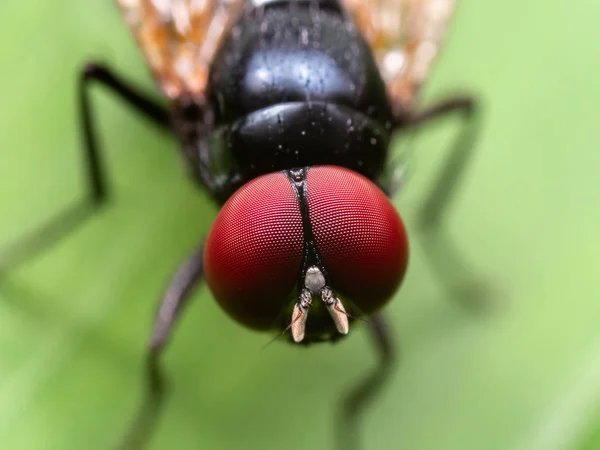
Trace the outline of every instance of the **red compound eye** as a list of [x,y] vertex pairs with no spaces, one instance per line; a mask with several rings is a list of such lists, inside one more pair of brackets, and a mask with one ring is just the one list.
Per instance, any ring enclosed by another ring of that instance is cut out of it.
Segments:
[[408,241],[404,226],[397,212],[385,194],[373,183],[364,177],[350,170],[332,166],[323,166],[310,169],[307,177],[307,198],[311,223],[317,246],[332,282],[333,289],[350,299],[362,312],[369,313],[379,309],[393,295],[403,278],[408,263]]
[[207,239],[205,250],[205,274],[207,282],[216,299],[225,310],[236,319],[249,327],[263,329],[272,327],[284,308],[288,306],[288,299],[298,279],[302,256],[303,242],[302,220],[297,198],[289,179],[282,172],[263,176],[251,181],[238,190],[223,206]]
[[[238,321],[253,328],[264,329],[273,327],[283,310],[291,305],[289,296],[299,279],[304,243],[302,218],[296,193],[288,177],[280,172],[259,177],[240,188],[226,203],[219,214],[207,239],[205,250],[205,276],[210,288],[220,305]],[[366,178],[350,170],[332,166],[309,168],[306,180],[306,198],[312,230],[318,251],[331,281],[331,288],[351,301],[361,312],[368,314],[380,308],[393,294],[404,276],[408,259],[408,243],[403,223],[390,201],[378,187]]]

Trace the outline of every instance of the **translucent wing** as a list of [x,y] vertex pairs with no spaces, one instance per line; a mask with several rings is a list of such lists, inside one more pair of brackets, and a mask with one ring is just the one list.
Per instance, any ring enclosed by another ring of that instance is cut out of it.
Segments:
[[244,3],[244,0],[117,0],[126,20],[147,60],[161,90],[170,98],[176,98],[183,94],[202,96],[206,88],[209,67],[223,37],[229,30]]
[[342,0],[374,51],[391,98],[400,104],[403,109],[410,109],[414,104],[419,88],[425,80],[440,49],[455,5],[455,0]]

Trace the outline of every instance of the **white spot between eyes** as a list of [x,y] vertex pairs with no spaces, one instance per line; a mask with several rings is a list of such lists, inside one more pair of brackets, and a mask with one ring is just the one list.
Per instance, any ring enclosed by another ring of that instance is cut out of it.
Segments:
[[313,266],[308,269],[306,274],[305,281],[305,287],[311,291],[311,292],[316,293],[320,291],[325,285],[325,279],[322,273],[318,268]]

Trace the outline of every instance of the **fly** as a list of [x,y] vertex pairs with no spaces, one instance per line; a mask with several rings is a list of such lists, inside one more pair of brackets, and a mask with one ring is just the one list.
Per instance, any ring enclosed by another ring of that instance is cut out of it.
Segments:
[[355,421],[386,377],[394,357],[393,339],[380,311],[401,285],[408,263],[408,240],[403,221],[389,199],[398,189],[399,180],[388,150],[392,134],[411,130],[447,114],[459,114],[468,126],[424,207],[421,223],[430,230],[438,227],[471,147],[475,102],[469,97],[453,97],[425,109],[418,108],[418,94],[442,45],[454,5],[454,0],[117,0],[119,6],[169,106],[164,108],[108,67],[96,62],[85,65],[79,80],[79,98],[89,192],[87,199],[38,229],[4,252],[0,265],[8,269],[55,242],[110,198],[96,134],[89,86],[101,84],[143,116],[178,137],[183,158],[196,185],[207,191],[221,208],[208,237],[182,262],[160,302],[147,351],[148,401],[124,442],[123,448],[139,448],[164,399],[164,382],[159,360],[182,306],[188,301],[194,288],[205,279],[216,301],[234,319],[246,327],[287,335],[290,342],[305,344],[336,341],[352,333],[357,318],[365,320],[374,337],[381,359],[373,374],[344,398],[336,441],[340,449],[357,448]]

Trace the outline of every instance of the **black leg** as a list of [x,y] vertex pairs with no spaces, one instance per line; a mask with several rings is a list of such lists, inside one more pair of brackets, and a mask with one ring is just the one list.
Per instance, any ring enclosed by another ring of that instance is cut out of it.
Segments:
[[420,240],[431,265],[454,299],[460,304],[474,310],[484,310],[490,307],[490,299],[487,292],[488,289],[478,277],[473,275],[472,269],[445,229],[441,225],[475,147],[474,143],[480,126],[480,120],[475,100],[469,97],[458,97],[448,99],[422,111],[409,114],[400,119],[403,126],[419,127],[440,118],[453,114],[459,115],[463,122],[463,126],[457,139],[452,147],[451,152],[435,182],[434,187],[425,200],[419,215],[420,228],[424,233],[424,239]]
[[58,214],[48,222],[35,229],[7,248],[0,251],[0,272],[14,267],[29,258],[50,247],[89,217],[107,198],[107,184],[101,161],[100,149],[93,119],[90,92],[90,88],[95,82],[107,88],[135,110],[163,129],[170,129],[170,120],[168,111],[157,103],[147,98],[133,87],[116,75],[108,68],[98,64],[87,64],[81,73],[79,81],[79,103],[84,154],[86,170],[86,175],[89,185],[89,193],[86,199]]
[[437,229],[425,229],[418,240],[423,249],[428,262],[447,293],[450,299],[460,306],[476,314],[489,312],[495,310],[500,306],[497,302],[496,292],[485,277],[474,268],[457,245],[451,235],[443,228]]
[[155,428],[167,394],[168,383],[162,367],[158,358],[158,354],[150,351],[147,355],[144,368],[145,374],[145,393],[143,402],[140,406],[133,422],[118,448],[121,450],[142,450],[148,447],[150,439]]
[[160,357],[173,330],[182,309],[190,298],[190,294],[203,278],[203,261],[204,253],[202,245],[190,254],[181,265],[172,278],[160,302],[147,352],[145,371],[146,385],[144,399],[133,422],[124,438],[120,448],[124,450],[141,450],[146,448],[164,405],[168,391],[168,386],[163,369],[160,362]]
[[159,354],[166,344],[176,322],[177,317],[189,299],[192,292],[202,279],[204,272],[204,245],[202,244],[191,253],[182,263],[172,278],[161,300],[159,308],[156,317],[150,341],[148,346],[151,353]]
[[451,200],[456,191],[474,149],[474,144],[480,125],[479,116],[477,112],[477,105],[474,99],[470,97],[457,97],[448,99],[421,111],[410,113],[398,120],[402,126],[415,127],[420,127],[437,119],[453,114],[458,115],[463,121],[463,126],[457,139],[452,147],[450,154],[435,182],[434,187],[425,201],[420,216],[420,222],[423,227],[430,228],[439,226],[449,206]]
[[396,352],[390,332],[389,326],[380,314],[376,314],[369,319],[369,325],[378,354],[378,363],[371,373],[345,395],[340,403],[336,426],[336,449],[341,450],[353,450],[359,448],[359,420],[388,380],[393,368],[396,357]]

